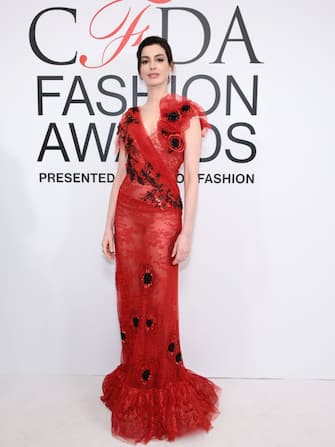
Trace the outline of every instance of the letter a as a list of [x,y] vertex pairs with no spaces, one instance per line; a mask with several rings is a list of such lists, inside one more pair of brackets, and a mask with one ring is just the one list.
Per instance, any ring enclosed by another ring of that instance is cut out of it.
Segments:
[[[233,41],[238,42],[244,42],[246,46],[250,59],[250,63],[263,63],[257,59],[250,40],[249,36],[242,17],[239,7],[237,6],[231,22],[228,29],[221,48],[218,55],[216,60],[211,63],[224,63],[221,59],[227,43],[228,41],[233,42]],[[241,30],[242,38],[239,39],[229,38],[235,19],[237,20],[240,30]]]

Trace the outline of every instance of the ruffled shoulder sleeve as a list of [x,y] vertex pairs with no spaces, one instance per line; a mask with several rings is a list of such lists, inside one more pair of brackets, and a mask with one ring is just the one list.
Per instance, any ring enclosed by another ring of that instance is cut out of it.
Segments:
[[208,130],[211,126],[208,122],[207,117],[202,107],[195,102],[185,97],[177,95],[167,95],[160,101],[160,119],[158,123],[158,128],[174,131],[178,130],[183,133],[189,127],[191,118],[197,116],[200,121],[202,138],[206,135]]
[[135,115],[139,108],[135,107],[131,107],[127,111],[123,113],[117,127],[116,137],[115,144],[115,152],[119,152],[121,148],[125,146],[127,138],[127,130],[128,126],[131,122],[135,120]]

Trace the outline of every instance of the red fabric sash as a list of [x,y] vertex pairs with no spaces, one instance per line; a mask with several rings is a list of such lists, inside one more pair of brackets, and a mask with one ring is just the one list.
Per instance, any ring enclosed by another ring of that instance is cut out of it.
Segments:
[[139,148],[145,160],[151,163],[155,172],[160,174],[160,182],[168,185],[175,196],[179,198],[180,192],[176,180],[162,159],[159,153],[155,147],[152,140],[149,135],[148,135],[141,119],[140,112],[138,109],[134,114],[139,123],[133,122],[130,124],[128,128],[129,131],[133,136],[136,140]]

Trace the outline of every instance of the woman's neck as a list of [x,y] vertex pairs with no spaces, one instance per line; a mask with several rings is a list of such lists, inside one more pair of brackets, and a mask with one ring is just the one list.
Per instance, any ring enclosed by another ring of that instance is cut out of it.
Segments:
[[168,87],[164,86],[159,88],[154,88],[148,89],[147,104],[152,106],[154,105],[158,105],[161,99],[169,93],[167,88]]

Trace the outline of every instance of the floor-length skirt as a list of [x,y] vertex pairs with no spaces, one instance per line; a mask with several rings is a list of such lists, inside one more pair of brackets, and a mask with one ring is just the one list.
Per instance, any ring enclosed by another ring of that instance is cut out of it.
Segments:
[[207,431],[212,427],[211,422],[219,413],[217,406],[220,388],[210,380],[195,373],[184,366],[179,335],[178,302],[178,265],[173,265],[171,255],[174,243],[181,229],[181,210],[172,207],[167,209],[155,208],[146,204],[140,205],[119,191],[115,220],[116,270],[117,303],[122,349],[120,365],[104,379],[101,399],[112,412],[112,431],[115,436],[129,441],[146,443],[155,438],[172,440],[181,435],[201,429]]

